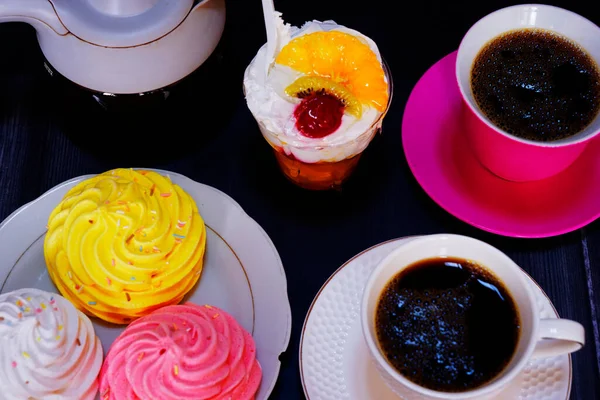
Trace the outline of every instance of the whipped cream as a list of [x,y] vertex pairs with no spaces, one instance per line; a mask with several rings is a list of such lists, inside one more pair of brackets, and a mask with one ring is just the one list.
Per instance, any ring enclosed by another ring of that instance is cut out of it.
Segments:
[[[276,64],[272,66],[268,75],[265,74],[267,61],[271,64],[273,60],[267,60],[266,43],[259,51],[245,71],[244,80],[244,90],[248,106],[258,123],[260,130],[272,146],[283,149],[285,153],[307,163],[326,162],[337,162],[361,153],[367,146],[380,127],[382,113],[371,107],[365,107],[361,118],[357,119],[353,116],[343,115],[341,125],[334,133],[322,138],[309,138],[297,131],[293,114],[298,102],[292,102],[284,93],[285,87],[295,81],[301,74],[286,66]],[[337,24],[333,21],[309,21],[300,28],[283,23],[280,13],[276,13],[278,33],[277,53],[294,38],[315,32],[335,30],[353,35],[365,41],[381,62],[381,56],[375,43],[369,38],[356,31]]]
[[91,321],[64,298],[58,295],[35,289],[22,289],[0,295],[0,381],[2,399],[11,400],[94,400],[98,389],[97,377],[102,364],[103,353],[100,341],[96,336]]

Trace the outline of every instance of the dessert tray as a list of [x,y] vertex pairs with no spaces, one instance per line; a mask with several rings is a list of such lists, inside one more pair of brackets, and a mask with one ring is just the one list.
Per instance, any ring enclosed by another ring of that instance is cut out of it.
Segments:
[[[286,277],[278,252],[264,230],[232,199],[221,191],[199,183],[179,174],[166,171],[154,170],[162,175],[166,175],[194,198],[207,227],[207,245],[202,278],[197,286],[188,293],[183,302],[189,301],[198,304],[211,304],[229,312],[255,339],[258,360],[263,368],[262,382],[256,400],[267,399],[276,383],[280,367],[279,355],[288,347],[291,329],[291,311],[288,298]],[[47,272],[43,248],[47,220],[52,210],[68,190],[91,175],[72,179],[53,188],[37,199],[21,207],[0,224],[0,252],[4,259],[0,266],[0,294],[27,287],[58,293]],[[113,340],[126,328],[92,318],[95,330],[102,343],[105,356]]]
[[[401,238],[382,243],[362,252],[340,267],[323,286],[315,298],[307,314],[302,332],[299,355],[301,380],[307,400],[362,400],[366,399],[381,400],[396,400],[400,399],[386,385],[371,362],[370,356],[362,334],[360,315],[360,305],[364,287],[372,270],[378,265],[381,260],[411,238]],[[520,376],[497,396],[493,400],[515,399],[522,400],[567,400],[570,394],[572,375],[571,357],[566,355],[531,361]],[[540,312],[542,318],[558,318],[558,314],[541,288],[527,275],[534,290]]]

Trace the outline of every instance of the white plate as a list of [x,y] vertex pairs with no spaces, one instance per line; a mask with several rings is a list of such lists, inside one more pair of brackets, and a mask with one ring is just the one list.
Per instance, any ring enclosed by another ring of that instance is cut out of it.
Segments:
[[[360,304],[364,287],[370,273],[385,256],[411,238],[403,238],[390,241],[377,245],[355,256],[336,271],[323,286],[314,300],[308,312],[304,325],[300,345],[300,370],[303,389],[308,400],[398,400],[397,396],[390,390],[379,376],[371,362],[362,334],[360,318]],[[572,378],[572,369],[570,356],[566,355],[557,357],[531,362],[517,380],[509,387],[495,398],[498,400],[518,399],[523,400],[564,400],[569,398]],[[535,292],[542,318],[553,318],[558,316],[549,299],[538,285],[527,275]]]
[[[287,293],[287,281],[279,255],[271,240],[260,226],[244,212],[236,202],[221,191],[193,181],[181,175],[167,171],[155,170],[164,175],[169,175],[172,181],[180,186],[194,198],[207,226],[207,247],[203,273],[199,284],[185,299],[200,304],[212,304],[229,312],[253,335],[256,342],[258,359],[263,369],[263,378],[257,399],[267,399],[276,383],[280,367],[279,355],[288,347],[291,329],[291,311]],[[2,259],[0,266],[1,293],[21,288],[30,287],[57,292],[47,273],[43,252],[43,245],[48,216],[69,189],[90,175],[72,179],[50,190],[39,198],[15,211],[0,226],[0,252]],[[113,326],[93,318],[94,326],[106,353],[112,342],[123,330],[123,326]]]

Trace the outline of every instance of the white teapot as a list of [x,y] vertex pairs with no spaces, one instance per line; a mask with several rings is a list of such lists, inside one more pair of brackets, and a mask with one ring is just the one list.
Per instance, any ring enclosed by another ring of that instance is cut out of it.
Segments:
[[0,0],[0,22],[19,21],[31,24],[36,30],[40,47],[45,57],[54,69],[68,79],[85,88],[107,94],[144,93],[165,87],[180,80],[198,68],[214,51],[222,35],[225,22],[225,0],[15,0]]

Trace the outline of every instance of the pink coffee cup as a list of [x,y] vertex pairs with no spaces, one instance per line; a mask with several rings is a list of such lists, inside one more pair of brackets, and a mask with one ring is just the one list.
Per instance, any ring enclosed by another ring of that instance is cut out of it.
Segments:
[[482,165],[499,177],[512,181],[529,181],[547,178],[564,170],[577,159],[591,140],[600,133],[600,113],[586,129],[570,137],[550,142],[541,142],[524,139],[514,136],[495,126],[480,110],[473,96],[470,83],[472,65],[480,50],[491,40],[505,32],[522,28],[538,28],[553,31],[578,43],[600,66],[600,28],[588,20],[572,12],[557,7],[545,5],[528,4],[504,8],[490,14],[478,21],[465,35],[459,47],[456,65],[456,75],[459,88],[466,105],[463,117],[465,131],[472,149]]

